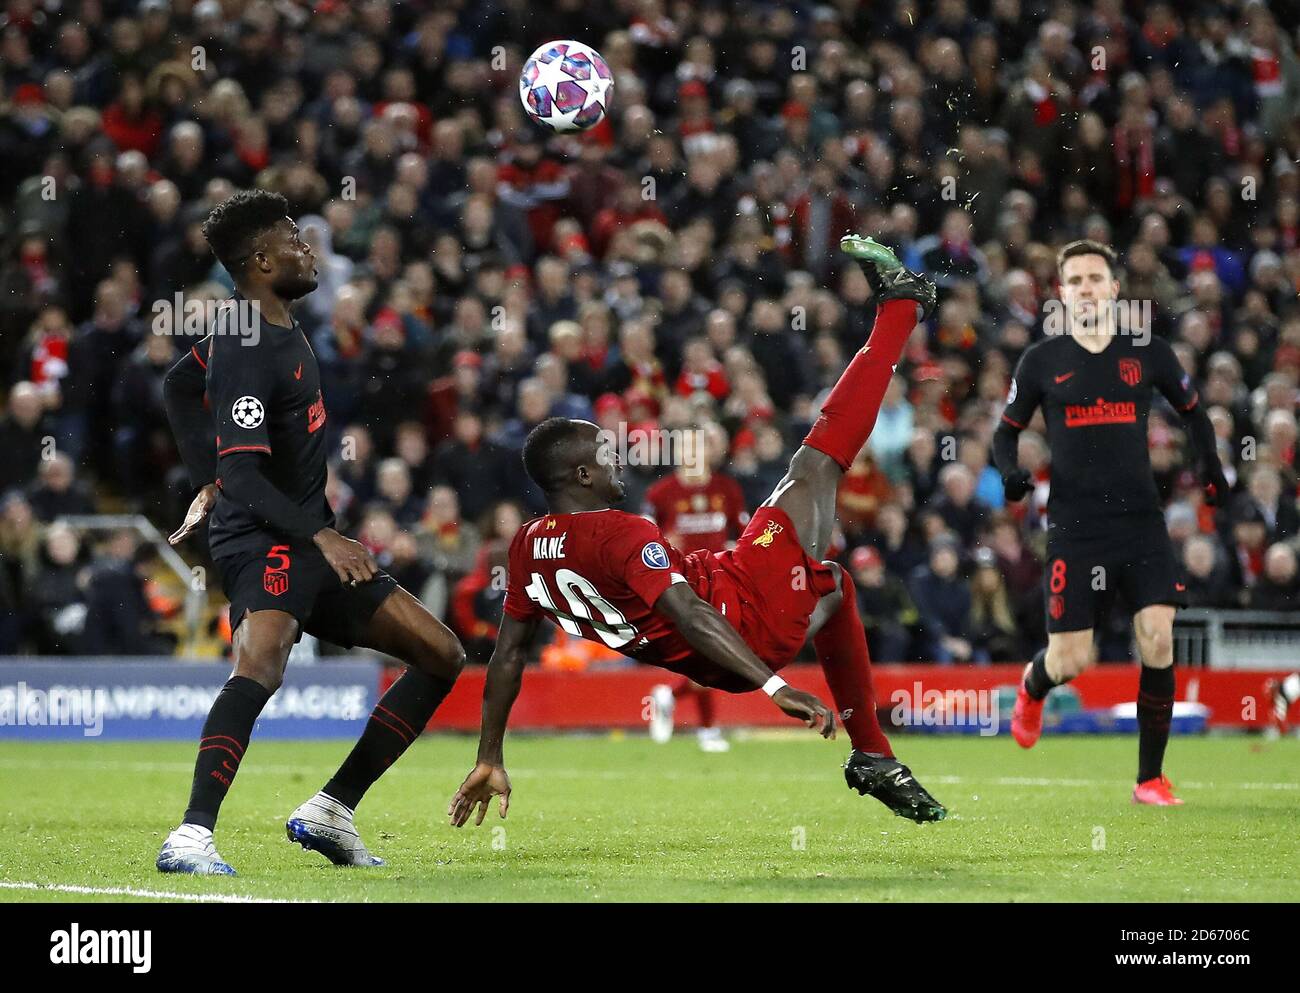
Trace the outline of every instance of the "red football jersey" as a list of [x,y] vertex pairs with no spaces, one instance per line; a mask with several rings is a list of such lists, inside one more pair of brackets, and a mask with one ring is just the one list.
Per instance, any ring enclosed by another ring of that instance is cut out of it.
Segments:
[[703,552],[684,556],[669,544],[656,524],[638,515],[610,509],[600,511],[548,515],[524,524],[510,546],[508,582],[504,611],[520,622],[546,615],[569,634],[598,641],[642,662],[659,665],[692,655],[692,649],[670,623],[652,609],[656,601],[674,582],[688,582],[698,595],[708,598],[710,554]]
[[683,548],[722,551],[728,542],[738,539],[749,518],[741,488],[733,478],[722,473],[714,473],[706,485],[685,485],[674,472],[653,484],[646,493],[647,507],[664,532],[677,535]]

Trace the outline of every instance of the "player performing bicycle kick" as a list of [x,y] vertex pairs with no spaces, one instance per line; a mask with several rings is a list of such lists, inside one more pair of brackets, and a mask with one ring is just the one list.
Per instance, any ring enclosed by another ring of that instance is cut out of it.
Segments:
[[789,685],[778,675],[810,637],[853,749],[844,770],[849,786],[878,799],[897,814],[919,822],[941,820],[947,812],[896,758],[877,720],[867,643],[851,576],[835,562],[823,560],[833,531],[838,483],[872,431],[885,390],[909,335],[935,305],[935,285],[929,278],[906,270],[890,250],[866,237],[847,236],[840,247],[863,266],[879,307],[869,340],[847,366],[774,492],[755,512],[733,551],[680,553],[646,518],[614,509],[624,498],[621,465],[594,423],[563,418],[545,420],[530,432],[522,452],[525,469],[546,495],[548,514],[523,525],[511,543],[503,620],[486,679],[478,762],[454,796],[447,811],[453,824],[461,827],[475,811],[480,824],[494,795],[506,817],[511,789],[503,758],[503,739],[530,647],[544,618],[571,634],[601,642],[639,661],[682,674],[702,685],[736,693],[762,689],[779,709],[829,738],[835,737],[836,715],[818,699]]

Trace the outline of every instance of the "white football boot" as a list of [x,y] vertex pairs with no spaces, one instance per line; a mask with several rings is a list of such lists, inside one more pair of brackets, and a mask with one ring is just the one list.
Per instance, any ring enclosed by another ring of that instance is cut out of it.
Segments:
[[353,810],[321,791],[294,810],[286,822],[286,833],[289,841],[300,845],[306,850],[319,852],[336,865],[373,867],[385,865],[384,860],[370,854],[361,840],[353,822]]
[[185,873],[203,875],[236,875],[235,870],[218,855],[211,830],[194,824],[183,823],[169,834],[156,860],[156,868],[162,873]]

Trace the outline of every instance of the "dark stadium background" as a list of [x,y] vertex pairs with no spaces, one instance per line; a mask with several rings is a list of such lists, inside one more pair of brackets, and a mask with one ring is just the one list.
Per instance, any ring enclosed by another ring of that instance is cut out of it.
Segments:
[[[1060,244],[1085,236],[1115,244],[1123,263],[1122,296],[1152,301],[1153,333],[1167,337],[1210,407],[1234,495],[1225,509],[1205,507],[1176,416],[1153,416],[1150,453],[1194,606],[1294,610],[1297,604],[1296,407],[1300,360],[1300,67],[1295,3],[944,3],[504,2],[5,2],[0,14],[0,654],[220,654],[220,590],[205,597],[194,638],[183,586],[138,529],[57,524],[60,515],[144,515],[163,536],[178,526],[191,495],[163,414],[162,375],[195,338],[153,332],[156,301],[223,299],[232,286],[198,233],[208,209],[240,187],[281,191],[320,257],[321,287],[297,310],[320,361],[336,456],[330,493],[346,529],[455,627],[481,662],[501,605],[492,570],[519,521],[543,509],[517,461],[528,427],[553,412],[652,430],[714,420],[728,432],[727,464],[752,506],[766,495],[847,359],[863,342],[874,313],[866,280],[835,251],[846,230],[875,234],[941,283],[940,307],[910,344],[865,456],[843,484],[838,557],[857,574],[876,661],[984,661],[1023,661],[1042,643],[1041,560],[1049,468],[1041,442],[1023,443],[1040,486],[1025,504],[1005,508],[988,447],[1018,354],[1040,336]],[[579,36],[599,49],[617,73],[611,116],[590,134],[548,141],[524,119],[515,88],[520,63],[539,42]],[[1127,617],[1116,611],[1103,635],[1102,659],[1129,659]],[[932,551],[956,544],[957,574],[931,569]],[[712,358],[684,369],[684,345],[703,339]],[[654,473],[630,472],[634,510]],[[187,565],[203,565],[201,541],[181,549]]]

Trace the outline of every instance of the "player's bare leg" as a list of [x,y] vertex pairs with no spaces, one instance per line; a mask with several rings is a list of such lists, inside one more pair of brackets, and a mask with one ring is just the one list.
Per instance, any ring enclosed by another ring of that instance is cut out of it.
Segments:
[[1175,691],[1175,677],[1173,668],[1172,631],[1175,607],[1163,604],[1153,604],[1138,610],[1134,617],[1134,629],[1141,659],[1137,712],[1139,731],[1139,765],[1136,785],[1132,797],[1134,803],[1163,806],[1180,805],[1184,802],[1173,794],[1173,786],[1163,772],[1163,759],[1170,731]]
[[1071,680],[1094,664],[1095,656],[1093,628],[1074,631],[1048,633],[1048,648],[1039,651],[1026,667],[1019,686],[1011,724],[1012,737],[1023,748],[1033,748],[1041,735],[1043,706],[1050,689]]
[[[835,522],[836,496],[840,480],[872,432],[890,378],[911,332],[935,304],[935,286],[927,277],[907,271],[890,250],[868,239],[851,236],[841,241],[841,248],[861,263],[878,301],[877,318],[867,342],[851,361],[825,402],[819,418],[792,459],[786,475],[765,503],[786,513],[806,554],[819,561],[828,548]],[[854,749],[845,767],[847,785],[865,795],[873,795],[897,814],[918,821],[941,820],[947,811],[914,779],[909,769],[896,759],[877,718],[869,655],[851,576],[832,562],[837,588],[820,602],[809,624],[814,646]]]
[[850,236],[841,240],[841,249],[859,261],[873,289],[878,306],[874,325],[865,345],[854,356],[826,400],[816,423],[793,457],[787,473],[764,505],[778,507],[790,517],[804,550],[814,559],[820,559],[828,546],[835,521],[835,502],[839,481],[872,432],[888,384],[911,332],[936,304],[936,288],[930,279],[905,269],[891,250],[867,238]]
[[282,681],[288,657],[298,633],[298,622],[291,614],[274,610],[247,611],[232,640],[234,672],[212,705],[201,735],[189,804],[181,825],[168,836],[155,863],[160,872],[233,875],[234,869],[216,853],[212,835],[221,804],[231,786],[248,744],[255,720]]
[[379,866],[384,862],[368,852],[354,825],[354,810],[368,788],[398,759],[417,738],[452,687],[464,664],[464,651],[455,635],[431,614],[418,599],[399,586],[384,600],[369,622],[359,646],[397,658],[409,666],[378,702],[357,744],[325,787],[293,812],[285,825],[288,839],[308,850],[318,851],[338,866]]

